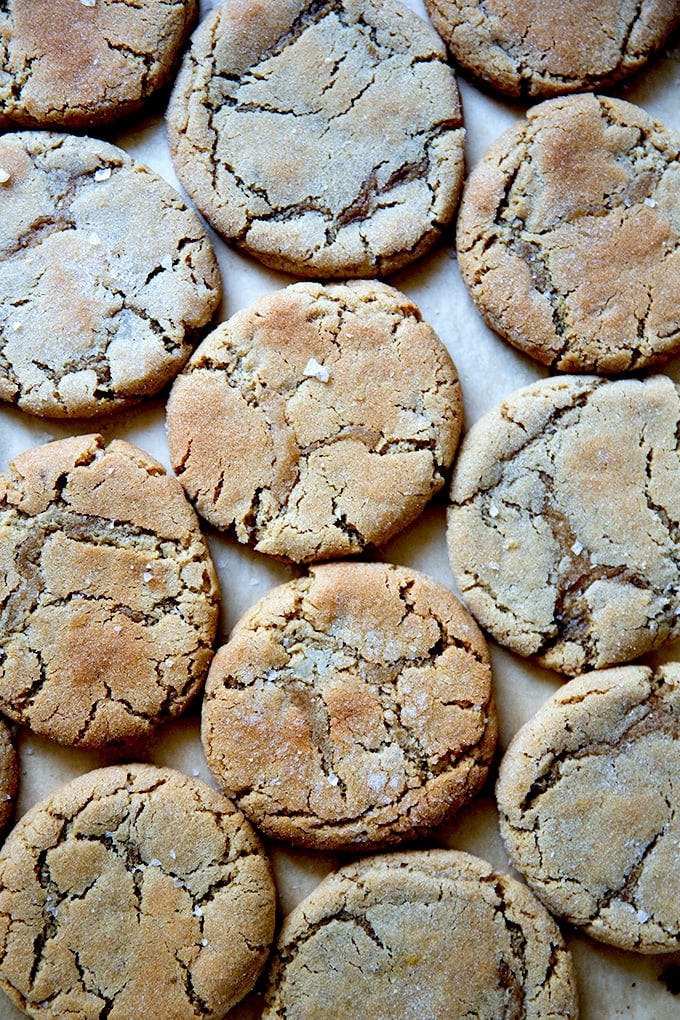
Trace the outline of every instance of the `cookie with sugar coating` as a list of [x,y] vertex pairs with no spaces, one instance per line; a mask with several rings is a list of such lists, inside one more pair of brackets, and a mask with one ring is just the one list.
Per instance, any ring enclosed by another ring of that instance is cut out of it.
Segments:
[[169,144],[178,176],[197,206],[223,238],[270,266],[305,277],[372,277],[390,274],[433,247],[453,217],[462,183],[464,164],[462,113],[454,72],[447,63],[445,48],[432,28],[396,0],[335,0],[331,3],[293,0],[264,4],[256,0],[230,0],[207,17],[194,35],[175,86],[168,113]]
[[463,414],[457,373],[449,354],[413,302],[396,290],[372,280],[347,284],[300,283],[268,295],[217,328],[200,346],[173,385],[167,409],[168,446],[174,470],[199,513],[219,529],[232,529],[239,540],[266,554],[301,562],[346,556],[388,540],[416,517],[442,485],[456,448]]
[[502,836],[514,864],[549,910],[602,941],[640,953],[663,953],[680,949],[680,876],[678,870],[680,763],[680,665],[671,662],[654,670],[641,665],[589,672],[563,686],[515,736],[502,762],[497,787]]

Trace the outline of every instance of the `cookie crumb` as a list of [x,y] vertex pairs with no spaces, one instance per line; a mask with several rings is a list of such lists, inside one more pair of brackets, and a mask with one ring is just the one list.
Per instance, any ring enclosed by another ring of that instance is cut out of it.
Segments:
[[328,370],[325,366],[318,362],[316,358],[312,357],[308,361],[304,369],[303,374],[307,377],[312,377],[323,383],[327,383],[330,378],[330,374]]

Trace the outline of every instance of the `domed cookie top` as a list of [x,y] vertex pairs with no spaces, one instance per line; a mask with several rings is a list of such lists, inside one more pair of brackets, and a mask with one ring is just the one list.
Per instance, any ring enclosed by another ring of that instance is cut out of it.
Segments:
[[97,770],[73,781],[30,810],[11,833],[0,854],[0,902],[3,942],[0,985],[30,1017],[63,1020],[68,1018],[126,1020],[196,1020],[219,1020],[253,985],[265,961],[274,931],[275,893],[268,861],[254,831],[231,803],[208,786],[172,770],[143,764]]
[[680,949],[680,872],[678,865],[680,826],[680,664],[671,663],[653,672],[648,667],[634,666],[591,672],[567,684],[517,733],[502,762],[497,789],[502,834],[513,862],[548,908],[598,939],[626,949],[653,954]]
[[476,1017],[480,1020],[521,1017],[531,1020],[578,1017],[576,990],[571,958],[557,927],[543,907],[523,885],[508,876],[496,874],[486,862],[464,853],[434,850],[367,858],[330,875],[286,918],[273,956],[263,1020],[330,1020],[335,1016],[376,1020]]
[[14,402],[28,412],[49,417],[91,416],[128,406],[140,397],[156,393],[178,372],[219,302],[221,288],[218,267],[204,227],[169,184],[117,148],[99,140],[40,132],[23,132],[0,137],[0,399]]
[[5,0],[0,6],[0,118],[25,126],[62,126],[80,128],[113,120],[140,107],[145,99],[167,82],[186,37],[195,22],[198,8],[196,0],[174,0],[170,3],[147,0]]
[[178,175],[197,206],[220,233],[268,265],[303,276],[377,276],[393,272],[431,248],[454,213],[462,180],[464,131],[457,86],[442,43],[431,28],[396,0],[335,0],[331,3],[289,0],[264,5],[256,0],[231,0],[211,14],[195,33],[172,96],[168,121],[170,147]]
[[214,569],[195,516],[178,483],[151,457],[120,439],[105,446],[101,436],[83,436],[36,447],[14,459],[9,474],[0,476],[0,635],[5,654],[0,665],[0,707],[9,717],[62,744],[95,747],[137,738],[184,709],[202,681],[211,658],[218,613],[218,590]]
[[680,413],[680,394],[670,378],[659,376],[644,380],[607,381],[591,377],[566,377],[542,381],[513,394],[472,427],[462,446],[452,484],[448,534],[451,561],[459,589],[478,621],[505,645],[550,667],[571,674],[636,658],[680,633],[680,556],[677,539],[680,522],[680,468],[676,439]]
[[233,528],[238,539],[265,553],[301,562],[348,555],[388,539],[412,521],[441,486],[457,446],[462,410],[456,369],[442,344],[411,301],[393,289],[373,281],[342,285],[298,284],[269,295],[223,324],[204,341],[174,385],[168,404],[168,440],[173,467],[200,514],[221,529]]
[[680,181],[680,136],[631,104],[609,98],[581,95],[542,103],[494,144],[468,179],[458,222],[457,244],[461,271],[473,298],[486,321],[510,343],[555,369],[571,371],[618,372],[636,370],[670,355],[680,348],[680,319],[676,297],[680,289],[680,210],[676,199]]
[[675,0],[571,0],[424,0],[435,27],[446,42],[456,63],[495,89],[510,95],[523,97],[546,96],[591,89],[624,77],[639,69],[662,44],[680,20],[680,4]]
[[348,564],[314,567],[309,575],[275,589],[243,616],[227,645],[218,650],[209,674],[202,713],[202,735],[208,763],[217,780],[261,830],[274,838],[314,847],[382,846],[418,836],[441,822],[476,793],[485,780],[495,747],[496,727],[488,652],[478,628],[449,590],[417,572],[388,564]]

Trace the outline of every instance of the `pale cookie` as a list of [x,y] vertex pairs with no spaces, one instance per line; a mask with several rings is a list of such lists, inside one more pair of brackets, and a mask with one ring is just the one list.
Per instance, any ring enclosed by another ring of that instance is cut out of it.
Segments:
[[343,277],[384,275],[396,271],[432,247],[453,217],[462,183],[464,134],[458,88],[443,45],[432,29],[396,0],[281,0],[266,5],[257,0],[231,0],[212,13],[195,33],[171,99],[168,121],[170,150],[180,179],[200,210],[223,236],[270,266],[303,276]]
[[220,529],[233,529],[238,540],[268,554],[302,562],[349,555],[389,539],[419,515],[432,495],[440,489],[458,443],[462,411],[457,372],[446,350],[409,298],[375,281],[345,285],[298,284],[269,295],[219,327],[201,345],[173,386],[167,412],[170,458],[177,475],[200,514]]
[[656,670],[635,666],[592,672],[572,681],[555,694],[515,736],[502,762],[497,789],[502,834],[512,861],[549,910],[604,942],[646,954],[680,950],[680,664],[671,663]]
[[196,0],[20,0],[4,0],[0,5],[0,117],[29,128],[55,125],[79,128],[110,121],[137,109],[170,78],[184,42],[196,20],[198,7]]
[[679,572],[680,472],[676,439],[680,418],[680,393],[668,377],[658,376],[644,380],[606,381],[591,377],[567,377],[544,380],[513,394],[473,426],[462,447],[452,485],[448,535],[451,560],[458,587],[476,619],[502,643],[548,667],[572,674],[633,659],[680,634],[680,576]]
[[275,894],[269,863],[254,831],[233,804],[206,785],[172,770],[145,765],[129,765],[98,770],[76,779],[30,810],[12,831],[0,855],[0,928],[3,950],[0,965],[0,985],[29,1016],[49,1020],[196,1020],[221,1020],[228,1009],[251,989],[266,959],[274,932]]
[[437,850],[368,858],[332,874],[286,918],[272,961],[263,1020],[332,1020],[338,1016],[350,1020],[461,1020],[468,1017],[478,1020],[552,1020],[578,1017],[577,998],[571,958],[556,924],[527,888],[512,878],[494,872],[488,863],[465,853]]
[[51,417],[91,416],[127,407],[141,397],[156,393],[178,373],[219,303],[221,287],[217,263],[204,227],[169,184],[117,148],[99,140],[50,133],[28,132],[0,136],[0,399],[16,403],[26,412]]
[[18,760],[10,728],[4,721],[0,719],[0,833],[4,832],[13,814],[18,786],[19,772]]
[[197,520],[178,483],[152,458],[124,441],[115,440],[106,447],[101,436],[84,436],[35,447],[15,459],[0,482],[0,707],[9,716],[61,744],[96,747],[144,736],[158,723],[182,712],[201,684],[210,662],[218,615],[218,590],[215,572]]
[[522,98],[546,96],[591,89],[621,79],[639,69],[663,44],[680,19],[680,4],[674,0],[506,0],[425,0],[425,5],[434,24],[458,65],[496,90]]
[[457,240],[460,269],[474,301],[490,326],[512,344],[555,370],[617,372],[636,370],[670,356],[680,348],[680,207],[676,198],[680,187],[680,136],[628,102],[590,95],[581,95],[540,104],[495,143],[469,178],[460,212]]
[[271,837],[310,847],[384,846],[418,836],[442,822],[478,791],[486,779],[497,739],[489,655],[480,631],[452,593],[431,579],[410,569],[384,564],[331,564],[312,569],[310,575],[276,588],[242,617],[229,642],[218,651],[209,673],[202,713],[202,737],[208,763],[217,781],[261,830]]

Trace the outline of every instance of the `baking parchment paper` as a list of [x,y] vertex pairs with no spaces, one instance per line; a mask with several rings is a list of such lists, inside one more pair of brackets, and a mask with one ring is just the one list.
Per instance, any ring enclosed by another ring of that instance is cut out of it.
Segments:
[[[457,267],[451,232],[447,244],[388,280],[414,300],[447,347],[456,363],[463,389],[466,428],[509,393],[548,374],[541,366],[512,349],[486,327],[468,297]],[[577,968],[582,1020],[611,1020],[622,1017],[650,1020],[680,1019],[680,953],[649,957],[618,951],[564,928]],[[162,727],[152,739],[130,752],[91,752],[67,750],[19,729],[16,735],[22,763],[17,818],[52,790],[80,774],[115,761],[145,760],[174,767],[210,782],[199,739],[199,702],[184,719]],[[96,432],[134,442],[170,469],[164,423],[165,394],[121,415],[106,419],[55,422],[33,418],[9,406],[0,404],[0,471],[17,454],[31,446],[70,435]],[[239,616],[273,586],[302,572],[263,557],[204,525],[222,585],[222,611],[219,643],[223,643]],[[491,643],[502,751],[514,733],[560,685],[560,679]],[[445,495],[441,494],[416,523],[379,551],[380,559],[419,569],[455,590],[445,544]],[[649,68],[610,92],[644,107],[649,113],[680,132],[680,38],[676,37]],[[511,871],[500,839],[492,785],[449,824],[435,831],[426,845],[452,847],[480,855],[501,870]],[[217,321],[222,321],[268,292],[294,282],[293,278],[269,270],[231,249],[212,234],[223,277],[224,297]],[[502,102],[459,75],[467,134],[466,157],[468,172],[501,132],[522,116],[526,106]],[[167,93],[143,114],[101,134],[178,186],[169,155],[163,120]],[[300,851],[271,846],[282,917],[330,871],[351,858],[347,855]],[[250,1020],[260,1014],[255,998],[230,1012],[229,1020]],[[0,992],[0,1020],[19,1020],[23,1015]],[[680,660],[680,641],[645,661]],[[677,381],[680,376],[679,357],[663,369]],[[422,0],[404,0],[422,18],[427,18]],[[202,0],[202,18],[218,0]]]

